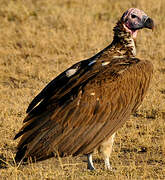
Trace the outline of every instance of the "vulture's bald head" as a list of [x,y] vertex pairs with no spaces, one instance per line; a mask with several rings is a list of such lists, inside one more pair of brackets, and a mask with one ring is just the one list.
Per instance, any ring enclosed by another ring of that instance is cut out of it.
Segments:
[[134,38],[136,38],[137,30],[144,28],[153,29],[154,25],[153,20],[145,14],[142,10],[135,8],[131,8],[129,9],[125,12],[124,13],[121,18],[121,20],[123,24],[126,31],[131,33],[132,34]]

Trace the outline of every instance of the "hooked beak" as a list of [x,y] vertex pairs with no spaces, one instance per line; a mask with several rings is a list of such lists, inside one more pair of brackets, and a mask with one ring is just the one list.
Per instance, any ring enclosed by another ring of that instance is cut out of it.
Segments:
[[152,31],[154,27],[154,23],[153,20],[149,17],[145,15],[141,18],[143,19],[138,23],[133,25],[133,28],[129,28],[132,30],[137,30],[145,28],[152,29]]
[[153,31],[154,27],[154,23],[153,20],[149,17],[145,20],[143,27],[145,28],[152,29]]

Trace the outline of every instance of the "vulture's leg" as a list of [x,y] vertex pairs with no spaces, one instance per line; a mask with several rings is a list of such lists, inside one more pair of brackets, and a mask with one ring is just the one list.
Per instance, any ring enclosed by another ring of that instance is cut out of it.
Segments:
[[95,168],[93,164],[92,157],[92,153],[91,153],[87,155],[88,167],[86,167],[90,170],[95,170]]
[[99,154],[100,152],[102,156],[103,156],[105,164],[105,169],[112,170],[112,168],[110,164],[109,160],[112,150],[114,140],[115,136],[115,132],[111,137],[102,143],[99,148]]

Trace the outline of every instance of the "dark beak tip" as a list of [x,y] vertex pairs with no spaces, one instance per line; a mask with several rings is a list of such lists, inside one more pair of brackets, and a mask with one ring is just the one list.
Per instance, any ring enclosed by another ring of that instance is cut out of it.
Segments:
[[152,30],[153,32],[154,26],[154,21],[149,17],[148,17],[144,24],[144,27]]

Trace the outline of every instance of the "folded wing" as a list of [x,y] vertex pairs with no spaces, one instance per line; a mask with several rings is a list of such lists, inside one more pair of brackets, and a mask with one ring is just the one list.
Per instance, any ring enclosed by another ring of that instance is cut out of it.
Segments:
[[[106,62],[100,61],[91,62],[89,59],[76,64],[64,72],[51,82],[48,85],[32,102],[27,110],[28,114],[24,121],[25,124],[15,138],[17,138],[22,135],[21,139],[18,145],[18,151],[16,157],[17,161],[31,157],[37,160],[45,159],[51,156],[52,154],[57,153],[61,156],[70,155],[86,154],[92,152],[97,146],[107,138],[108,138],[119,128],[120,128],[129,117],[132,112],[140,105],[148,88],[153,68],[151,63],[147,61],[141,61],[135,58],[112,58],[111,61]],[[71,69],[77,69],[69,74],[66,72]]]

